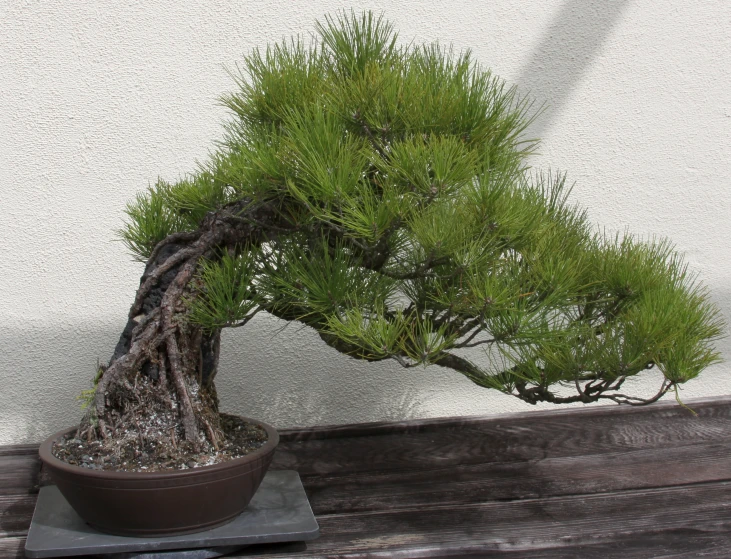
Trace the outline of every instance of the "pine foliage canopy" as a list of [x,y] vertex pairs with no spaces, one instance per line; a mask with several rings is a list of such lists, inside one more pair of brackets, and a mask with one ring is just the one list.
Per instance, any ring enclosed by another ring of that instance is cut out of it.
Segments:
[[[161,180],[127,207],[128,222],[121,236],[137,259],[147,261],[157,243],[172,233],[196,230],[209,213],[235,210],[240,221],[253,225],[246,209],[266,202],[281,216],[278,225],[259,223],[268,240],[259,246],[223,246],[198,267],[195,296],[189,297],[189,319],[209,330],[242,325],[260,310],[313,327],[327,344],[354,357],[369,360],[395,359],[404,366],[435,364],[455,369],[482,387],[495,388],[532,403],[609,400],[638,404],[653,401],[719,359],[711,343],[722,334],[723,324],[705,289],[696,281],[668,242],[598,234],[583,211],[570,203],[564,176],[530,172],[525,160],[537,144],[522,137],[534,114],[530,102],[473,61],[469,52],[457,53],[439,44],[400,46],[390,23],[372,14],[344,13],[317,26],[318,37],[309,43],[297,38],[253,52],[234,76],[238,90],[221,98],[233,115],[215,152],[197,171],[174,183]],[[664,380],[656,397],[644,400],[617,392],[626,379],[656,366]],[[558,396],[551,388],[562,385],[576,389],[574,396]]]

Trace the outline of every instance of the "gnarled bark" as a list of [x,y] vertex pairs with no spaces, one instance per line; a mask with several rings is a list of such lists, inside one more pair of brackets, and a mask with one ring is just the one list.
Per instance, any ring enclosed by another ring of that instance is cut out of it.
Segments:
[[153,453],[158,449],[186,445],[192,450],[218,450],[222,437],[214,379],[217,371],[221,331],[207,332],[188,320],[189,300],[198,295],[193,279],[202,259],[214,257],[217,251],[240,244],[258,245],[264,241],[270,227],[288,227],[268,204],[250,205],[245,200],[208,215],[196,232],[173,233],[155,247],[147,263],[125,327],[108,366],[102,368],[93,401],[79,428],[79,435],[88,439],[99,438],[118,444],[121,440],[137,446],[140,452]]

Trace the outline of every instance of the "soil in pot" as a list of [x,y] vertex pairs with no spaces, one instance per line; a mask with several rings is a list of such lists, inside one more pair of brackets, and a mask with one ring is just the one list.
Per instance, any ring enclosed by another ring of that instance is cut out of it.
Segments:
[[184,440],[181,432],[176,436],[167,438],[139,436],[140,431],[121,433],[113,441],[96,440],[88,441],[77,438],[76,430],[54,443],[52,453],[54,457],[71,465],[79,466],[93,470],[109,470],[129,472],[158,472],[189,469],[221,463],[244,456],[262,447],[268,440],[267,431],[256,423],[247,421],[234,415],[221,414],[221,427],[224,437],[218,449],[201,446],[196,448]]

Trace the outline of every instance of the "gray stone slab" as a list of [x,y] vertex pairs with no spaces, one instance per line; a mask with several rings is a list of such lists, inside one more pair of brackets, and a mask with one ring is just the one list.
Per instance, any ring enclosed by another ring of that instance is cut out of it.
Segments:
[[[79,555],[110,555],[116,557],[187,557],[201,559],[217,556],[251,544],[310,540],[319,537],[319,527],[313,514],[297,471],[284,470],[268,472],[249,506],[239,517],[224,525],[202,532],[192,534],[160,537],[125,537],[101,533],[88,526],[73,510],[54,485],[41,488],[25,546],[26,557],[33,559]],[[174,554],[170,550],[192,550],[184,554],[178,551]]]

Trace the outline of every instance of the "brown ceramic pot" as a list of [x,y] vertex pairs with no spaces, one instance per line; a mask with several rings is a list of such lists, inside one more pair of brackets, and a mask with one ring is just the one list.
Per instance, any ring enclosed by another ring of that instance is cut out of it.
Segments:
[[272,426],[242,417],[246,421],[260,425],[267,431],[268,440],[262,447],[243,457],[218,464],[191,469],[149,473],[96,470],[71,465],[54,457],[51,452],[52,443],[76,428],[67,429],[53,435],[40,446],[40,457],[46,470],[72,508],[91,526],[103,532],[129,536],[155,536],[190,533],[205,530],[223,524],[239,515],[249,503],[263,479],[279,440],[278,432]]

